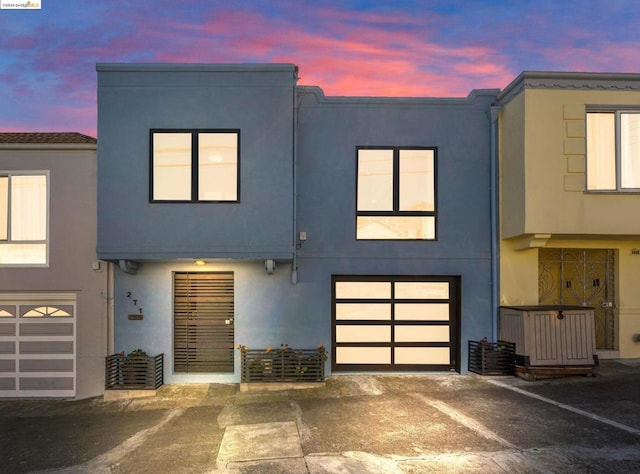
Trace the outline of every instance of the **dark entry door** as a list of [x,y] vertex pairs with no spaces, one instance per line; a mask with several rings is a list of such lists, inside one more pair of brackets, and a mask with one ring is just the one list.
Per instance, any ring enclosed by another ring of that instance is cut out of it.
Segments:
[[184,373],[234,372],[234,276],[232,272],[217,273],[174,273],[174,371]]

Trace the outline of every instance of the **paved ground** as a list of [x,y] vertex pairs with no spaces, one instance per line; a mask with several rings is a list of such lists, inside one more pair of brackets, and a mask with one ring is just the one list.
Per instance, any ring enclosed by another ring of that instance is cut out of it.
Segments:
[[529,382],[513,377],[484,377],[473,375],[379,376],[345,376],[328,378],[325,388],[265,393],[240,392],[237,385],[171,385],[162,387],[155,398],[104,402],[102,398],[80,401],[28,401],[0,400],[0,473],[53,472],[57,473],[385,473],[633,473],[640,472],[640,360],[626,361],[603,361],[594,378],[581,376]]

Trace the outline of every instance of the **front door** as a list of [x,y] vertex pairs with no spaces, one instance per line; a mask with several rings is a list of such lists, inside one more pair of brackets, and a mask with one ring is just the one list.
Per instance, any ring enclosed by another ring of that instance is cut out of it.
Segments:
[[234,278],[233,272],[203,272],[199,273],[174,273],[174,371],[180,373],[232,373],[234,369]]
[[596,347],[600,349],[611,350],[615,349],[615,322],[614,251],[609,249],[550,249],[544,248],[539,250],[539,303],[543,305],[554,305],[558,304],[586,306],[595,308],[595,321]]

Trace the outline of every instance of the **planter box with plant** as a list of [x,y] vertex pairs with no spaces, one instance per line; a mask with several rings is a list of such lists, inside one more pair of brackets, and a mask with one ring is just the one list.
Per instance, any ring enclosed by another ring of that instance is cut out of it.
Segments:
[[284,343],[279,349],[268,348],[264,349],[251,349],[239,344],[238,348],[241,353],[241,382],[323,382],[325,377],[324,367],[328,354],[324,346],[320,345],[315,349],[293,349]]
[[155,356],[148,356],[142,349],[137,349],[125,355],[124,351],[106,357],[105,370],[105,389],[110,390],[153,390],[163,385],[163,360],[164,354],[159,354]]
[[513,375],[515,368],[515,344],[510,342],[500,341],[496,343],[489,342],[484,338],[480,341],[469,341],[468,351],[469,355],[469,371],[483,375]]

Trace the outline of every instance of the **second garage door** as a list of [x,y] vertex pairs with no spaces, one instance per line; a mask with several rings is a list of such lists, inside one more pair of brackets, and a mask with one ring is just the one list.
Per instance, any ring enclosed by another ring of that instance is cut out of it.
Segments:
[[75,323],[76,299],[75,294],[49,293],[51,294],[5,294],[0,297],[0,397],[75,397],[75,362],[75,337],[76,327]]

